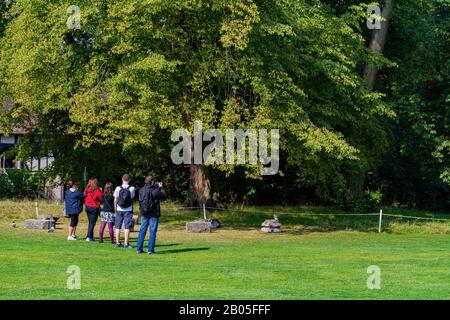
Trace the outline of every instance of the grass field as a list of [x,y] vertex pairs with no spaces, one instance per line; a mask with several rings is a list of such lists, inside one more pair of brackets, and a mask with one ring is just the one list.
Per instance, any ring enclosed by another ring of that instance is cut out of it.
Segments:
[[[25,230],[22,226],[24,218],[33,217],[33,207],[31,202],[4,202],[0,203],[0,299],[450,299],[450,224],[443,222],[409,223],[406,219],[386,218],[382,234],[376,233],[378,221],[375,216],[339,216],[343,213],[334,209],[296,207],[245,208],[245,213],[234,211],[209,213],[224,224],[223,228],[208,234],[187,234],[183,229],[185,222],[200,217],[200,212],[168,209],[175,204],[166,204],[159,234],[156,256],[137,255],[134,250],[118,249],[109,244],[89,243],[82,241],[66,242],[66,220],[61,220],[55,233]],[[276,211],[285,230],[283,234],[262,234],[257,230],[260,223],[271,216]],[[81,290],[67,290],[67,268],[72,265],[79,266],[81,271]],[[377,265],[381,270],[381,290],[367,290],[367,267]],[[41,202],[42,214],[52,213],[60,215],[61,208]],[[411,214],[430,217],[432,213],[391,209],[386,211],[395,214]],[[79,236],[84,236],[86,220],[83,214],[80,224]],[[11,219],[17,219],[19,228],[14,229],[9,226]],[[310,213],[329,214],[317,216],[301,216]],[[138,234],[133,233],[132,246]]]

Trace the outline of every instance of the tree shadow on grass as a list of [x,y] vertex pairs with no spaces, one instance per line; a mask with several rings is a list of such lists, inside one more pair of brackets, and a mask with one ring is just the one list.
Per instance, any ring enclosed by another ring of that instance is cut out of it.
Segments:
[[210,250],[210,248],[206,248],[204,247],[202,248],[194,248],[176,249],[170,250],[158,251],[158,254],[169,254],[182,253],[186,252],[203,251]]

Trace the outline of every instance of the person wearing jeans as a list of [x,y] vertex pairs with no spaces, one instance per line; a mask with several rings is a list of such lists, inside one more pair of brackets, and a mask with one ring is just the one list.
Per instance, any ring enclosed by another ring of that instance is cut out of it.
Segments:
[[88,219],[88,229],[86,239],[86,241],[91,242],[95,241],[94,236],[94,229],[99,216],[99,208],[97,208],[86,206],[86,211]]
[[148,244],[148,254],[156,254],[155,248],[156,242],[156,236],[159,223],[160,211],[160,201],[168,196],[161,183],[154,184],[152,176],[147,176],[145,182],[145,186],[139,191],[139,202],[141,217],[141,224],[137,244],[137,253],[139,254],[143,253],[143,246],[147,231],[150,227],[150,232]]
[[138,238],[137,247],[137,252],[139,253],[143,253],[143,246],[147,231],[148,228],[150,228],[150,231],[148,243],[148,253],[151,254],[155,254],[156,236],[157,231],[159,222],[159,219],[156,217],[151,217],[147,218],[143,215],[141,218],[141,225]]

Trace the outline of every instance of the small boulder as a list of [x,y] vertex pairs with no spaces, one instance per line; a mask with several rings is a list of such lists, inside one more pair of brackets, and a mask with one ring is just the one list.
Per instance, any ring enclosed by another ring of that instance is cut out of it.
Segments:
[[211,226],[209,222],[204,220],[198,220],[186,224],[186,231],[189,233],[201,233],[210,232],[211,230]]
[[55,222],[56,223],[59,219],[59,217],[56,217],[52,215],[48,215],[46,216],[42,215],[38,215],[37,218],[37,220],[51,220]]
[[261,231],[265,233],[281,233],[281,228],[282,224],[278,221],[277,217],[275,215],[274,219],[265,220],[262,224],[262,226]]
[[215,219],[211,219],[213,220],[206,220],[209,222],[211,230],[212,229],[216,229],[221,227],[221,223],[217,220]]
[[262,227],[273,228],[280,228],[282,226],[280,222],[278,220],[274,219],[269,219],[271,220],[265,220],[262,225]]
[[130,229],[130,232],[134,232],[134,227],[137,225],[139,220],[139,216],[137,215],[133,215]]
[[277,228],[274,228],[265,227],[261,228],[261,231],[265,233],[281,233],[281,229]]
[[46,229],[46,230],[50,229],[53,225],[54,221],[52,220],[42,220],[30,219],[25,221],[25,228],[30,229]]

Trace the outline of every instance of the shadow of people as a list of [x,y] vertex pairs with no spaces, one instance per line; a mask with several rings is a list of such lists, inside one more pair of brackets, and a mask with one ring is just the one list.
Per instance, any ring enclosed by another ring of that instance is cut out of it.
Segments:
[[156,247],[170,247],[180,245],[179,243],[173,243],[169,244],[157,244]]
[[200,251],[205,251],[211,249],[209,248],[187,248],[183,249],[176,249],[160,251],[157,251],[158,254],[164,254],[181,253],[187,252]]

